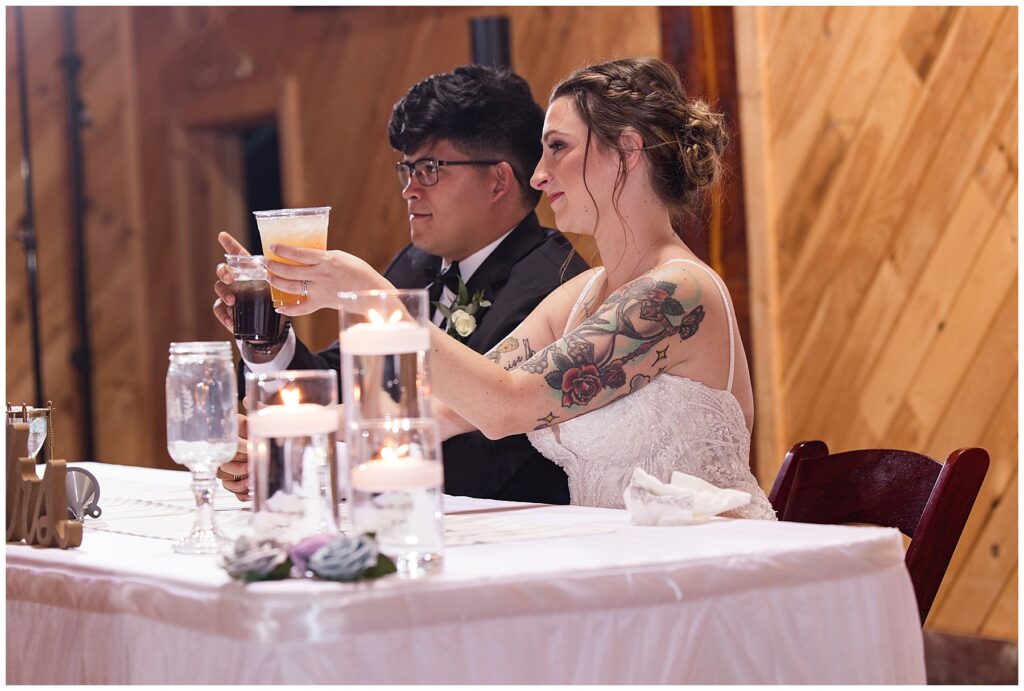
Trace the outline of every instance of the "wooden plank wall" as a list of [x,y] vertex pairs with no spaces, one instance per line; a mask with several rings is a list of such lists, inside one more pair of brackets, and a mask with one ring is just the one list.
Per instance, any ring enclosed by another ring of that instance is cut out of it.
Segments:
[[912,7],[785,8],[738,8],[737,33],[747,184],[751,245],[755,343],[762,368],[758,403],[775,405],[775,428],[758,439],[761,459],[781,459],[789,445],[803,439],[823,439],[835,450],[871,447],[911,448],[941,460],[959,446],[983,446],[991,455],[990,470],[928,621],[935,628],[1017,638],[1017,8]]
[[[90,319],[92,328],[93,380],[96,390],[95,439],[101,458],[115,456],[128,464],[154,452],[150,437],[163,430],[141,428],[134,412],[163,402],[139,386],[139,374],[152,368],[145,360],[143,316],[147,307],[138,288],[142,281],[137,164],[132,148],[134,127],[126,79],[129,52],[128,13],[104,8],[90,11],[77,32],[79,53],[87,56],[80,73],[91,124],[83,134],[89,265]],[[55,401],[55,455],[62,458],[82,458],[82,398],[72,356],[79,343],[75,320],[72,208],[68,154],[66,85],[59,63],[63,55],[61,9],[39,7],[25,9],[29,113],[36,222],[39,250],[40,314],[45,396]],[[30,402],[33,390],[25,259],[15,234],[20,230],[25,204],[20,175],[21,139],[13,9],[7,7],[7,242],[6,246],[7,292],[6,399]]]
[[[227,335],[211,317],[213,267],[220,253],[215,232],[227,228],[244,237],[247,214],[239,176],[240,143],[231,130],[249,122],[276,118],[280,129],[284,202],[287,206],[332,205],[329,246],[354,252],[381,268],[408,239],[408,226],[392,164],[397,158],[386,142],[386,124],[392,105],[414,82],[470,60],[469,18],[502,13],[510,17],[513,67],[528,80],[542,106],[553,84],[574,68],[621,55],[661,55],[657,8],[500,8],[80,7],[75,10],[79,53],[83,61],[80,90],[93,123],[83,132],[87,201],[86,224],[94,373],[97,458],[113,463],[172,467],[165,450],[163,391],[169,341],[223,339]],[[46,395],[57,403],[56,455],[81,459],[80,394],[70,356],[77,342],[73,319],[70,198],[68,181],[65,88],[58,62],[62,53],[60,8],[33,7],[25,9],[36,204],[39,228]],[[23,252],[15,239],[24,207],[18,171],[20,152],[13,9],[7,7],[7,399],[30,400],[32,381]],[[314,346],[325,346],[336,337],[336,315],[325,312],[303,320],[299,331]],[[542,206],[542,221],[553,224],[551,212]]]

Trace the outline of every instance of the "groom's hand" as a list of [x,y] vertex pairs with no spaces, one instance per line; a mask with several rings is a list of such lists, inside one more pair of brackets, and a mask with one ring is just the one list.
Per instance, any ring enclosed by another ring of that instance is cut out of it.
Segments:
[[[216,319],[230,332],[234,332],[233,325],[232,308],[235,302],[235,298],[230,287],[233,282],[233,274],[227,264],[223,262],[217,265],[216,272],[218,280],[214,283],[214,290],[218,297],[213,304],[213,313]],[[249,256],[250,254],[245,247],[229,234],[225,232],[220,232],[217,239],[227,254]]]
[[[248,463],[247,440],[247,416],[239,414],[238,419],[239,435],[236,453],[232,460],[219,466],[216,473],[216,477],[221,480],[223,487],[234,494],[239,501],[249,501]],[[242,403],[248,409],[248,397]]]

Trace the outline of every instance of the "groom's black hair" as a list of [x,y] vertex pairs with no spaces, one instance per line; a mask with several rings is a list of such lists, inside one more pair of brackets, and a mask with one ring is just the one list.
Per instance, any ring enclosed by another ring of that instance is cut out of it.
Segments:
[[508,70],[479,65],[465,65],[447,73],[433,75],[412,86],[403,98],[394,105],[388,128],[391,146],[407,155],[438,140],[445,140],[473,159],[499,159],[507,161],[512,167],[522,192],[523,199],[532,207],[539,201],[541,192],[531,188],[529,182],[542,153],[540,138],[542,132],[544,112],[534,100],[529,86],[525,80]]

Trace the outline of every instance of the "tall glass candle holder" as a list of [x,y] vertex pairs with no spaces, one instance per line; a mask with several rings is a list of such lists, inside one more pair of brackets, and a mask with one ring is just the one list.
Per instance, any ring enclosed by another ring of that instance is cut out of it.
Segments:
[[339,505],[344,495],[344,470],[340,469],[336,451],[337,434],[340,426],[336,374],[329,370],[286,371],[265,374],[246,373],[246,388],[250,409],[247,425],[250,485],[254,500],[252,526],[257,537],[270,537],[289,543],[317,533],[333,533],[339,530]]
[[394,559],[400,578],[418,578],[439,567],[443,556],[443,473],[440,430],[437,421],[426,419],[392,419],[355,422],[349,425],[349,515],[353,534],[374,533],[382,551]]
[[429,417],[428,353],[430,345],[429,310],[426,290],[383,290],[339,293],[340,345],[343,369],[343,399],[346,415],[350,423],[363,420]]

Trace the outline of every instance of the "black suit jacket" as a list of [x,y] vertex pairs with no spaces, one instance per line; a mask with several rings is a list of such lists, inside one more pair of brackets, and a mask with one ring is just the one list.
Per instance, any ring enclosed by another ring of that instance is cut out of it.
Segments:
[[[470,295],[480,290],[493,305],[477,313],[478,326],[465,342],[480,354],[490,350],[522,322],[543,299],[562,283],[587,269],[586,263],[576,255],[566,264],[572,245],[557,231],[541,227],[533,211],[497,246],[466,284]],[[507,500],[565,504],[569,502],[568,482],[564,471],[535,450],[524,434],[491,441],[478,431],[456,436],[443,443],[445,493]],[[392,261],[383,275],[397,288],[425,288],[440,266],[441,259],[408,245]],[[313,353],[300,341],[296,340],[296,351],[289,369],[340,369],[340,354],[337,342],[319,353]]]

